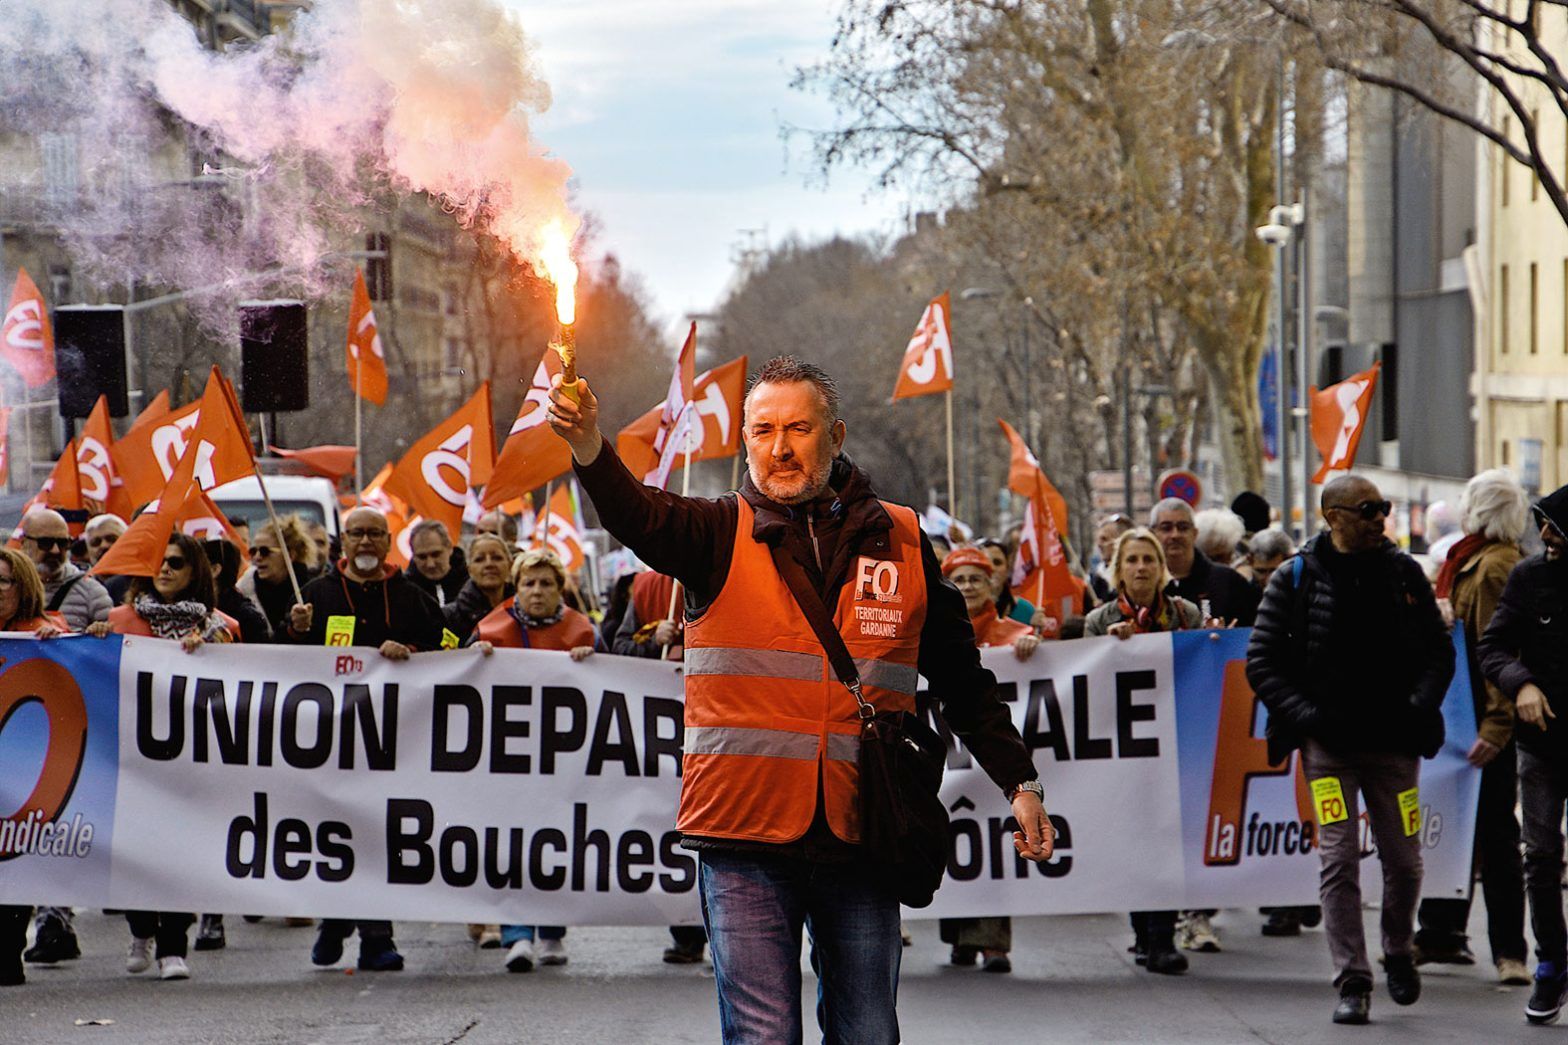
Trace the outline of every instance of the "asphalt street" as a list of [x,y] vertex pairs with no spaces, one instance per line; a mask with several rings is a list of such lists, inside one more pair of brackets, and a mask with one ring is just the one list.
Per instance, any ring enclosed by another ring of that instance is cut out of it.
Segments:
[[[709,1043],[719,1041],[711,967],[661,964],[667,934],[660,928],[579,928],[568,933],[569,965],[516,976],[503,971],[501,951],[475,949],[461,926],[399,922],[397,940],[409,963],[404,972],[375,974],[313,968],[308,960],[313,931],[271,919],[252,925],[230,916],[226,950],[191,954],[191,980],[160,983],[153,974],[127,975],[122,964],[128,934],[123,918],[82,911],[77,920],[85,956],[54,967],[29,966],[26,986],[0,989],[0,1042],[36,1045],[138,1042],[377,1043]],[[1528,988],[1499,988],[1489,961],[1478,904],[1471,931],[1481,963],[1469,968],[1427,966],[1423,999],[1412,1008],[1397,1008],[1379,983],[1369,1028],[1340,1028],[1328,1021],[1335,999],[1322,929],[1291,939],[1263,938],[1255,912],[1226,911],[1216,920],[1225,947],[1219,955],[1192,955],[1193,971],[1177,979],[1151,975],[1133,965],[1125,919],[1114,915],[1017,919],[1013,974],[1001,975],[948,967],[935,922],[910,921],[914,945],[904,950],[899,1019],[907,1042],[1455,1042],[1568,1041],[1568,1028],[1529,1028],[1521,1016]],[[802,960],[807,1027],[814,1030],[814,980]],[[1376,911],[1368,911],[1368,939],[1377,940]],[[79,1027],[78,1020],[114,1021]]]

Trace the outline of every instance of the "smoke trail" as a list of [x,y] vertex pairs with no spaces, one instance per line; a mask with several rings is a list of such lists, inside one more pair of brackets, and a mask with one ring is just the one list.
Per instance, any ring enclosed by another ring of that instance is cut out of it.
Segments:
[[[96,281],[121,284],[128,275],[148,283],[189,288],[233,279],[238,297],[255,291],[248,275],[280,267],[314,293],[325,288],[330,251],[354,245],[395,193],[428,192],[461,222],[491,230],[525,261],[538,259],[541,229],[556,221],[573,234],[580,224],[565,200],[570,169],[532,140],[527,119],[549,107],[550,93],[532,63],[529,43],[519,23],[492,0],[325,0],[295,16],[289,29],[245,48],[216,53],[201,46],[192,27],[162,0],[12,0],[0,20],[0,135],[38,142],[36,164],[6,191],[39,220],[57,225],[76,262]],[[341,290],[343,269],[336,269],[330,285]],[[183,136],[194,155],[179,155]]]

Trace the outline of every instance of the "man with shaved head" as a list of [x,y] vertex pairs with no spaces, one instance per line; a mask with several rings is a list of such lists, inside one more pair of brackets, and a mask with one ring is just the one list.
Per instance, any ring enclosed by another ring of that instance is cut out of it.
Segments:
[[[391,535],[385,515],[371,507],[357,507],[344,518],[342,533],[343,556],[333,571],[306,584],[301,603],[290,609],[288,640],[303,645],[372,647],[388,660],[405,661],[415,651],[441,649],[443,642],[442,614],[433,600],[386,560],[391,547]],[[394,946],[391,922],[326,919],[321,923],[311,957],[315,965],[335,965],[342,957],[344,941],[357,927],[360,934],[359,970],[394,971],[403,968],[403,959]]]
[[1320,507],[1328,528],[1273,572],[1262,600],[1248,650],[1247,677],[1269,712],[1267,731],[1270,761],[1280,765],[1298,746],[1317,809],[1321,904],[1340,997],[1334,1023],[1368,1023],[1373,978],[1364,938],[1360,880],[1360,806],[1364,802],[1383,869],[1381,931],[1389,993],[1398,1005],[1412,1005],[1420,995],[1420,980],[1414,964],[1414,918],[1422,880],[1419,779],[1419,759],[1434,757],[1445,737],[1441,706],[1454,670],[1454,650],[1422,568],[1383,535],[1390,505],[1372,482],[1347,474],[1324,486]]

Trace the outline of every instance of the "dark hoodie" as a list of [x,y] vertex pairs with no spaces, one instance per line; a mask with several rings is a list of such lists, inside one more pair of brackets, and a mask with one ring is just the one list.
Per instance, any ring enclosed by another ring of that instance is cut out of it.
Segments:
[[[575,465],[576,474],[597,509],[603,526],[653,569],[678,578],[684,585],[687,620],[701,615],[724,587],[737,534],[738,495],[755,510],[752,538],[771,545],[779,541],[803,567],[829,607],[835,605],[856,555],[885,543],[893,522],[876,496],[868,477],[842,455],[833,462],[829,493],[808,505],[780,507],[763,496],[747,477],[740,491],[714,499],[684,498],[644,485],[631,475],[607,440],[591,466]],[[996,784],[1006,790],[1038,775],[1006,708],[997,698],[995,676],[981,665],[964,599],[943,577],[928,539],[921,537],[928,606],[917,663],[944,718]]]
[[[1554,716],[1545,732],[1519,719],[1515,733],[1519,746],[1536,754],[1558,757],[1568,751],[1568,554],[1551,560],[1543,552],[1521,560],[1510,573],[1497,607],[1477,646],[1477,658],[1486,677],[1512,701],[1526,684],[1534,684],[1544,692]],[[1535,507],[1568,535],[1568,485],[1541,499]]]
[[438,607],[444,607],[455,601],[464,586],[469,580],[466,558],[461,546],[453,546],[449,570],[441,579],[433,581],[425,577],[418,569],[416,565],[410,564],[404,571],[404,576],[438,603]]
[[312,628],[304,635],[288,630],[289,642],[306,645],[324,645],[329,616],[349,616],[355,618],[352,646],[376,648],[389,639],[421,651],[440,649],[442,640],[443,622],[439,606],[392,565],[384,565],[382,579],[362,583],[348,578],[344,563],[340,562],[336,570],[309,583],[303,590],[303,601],[313,607]]

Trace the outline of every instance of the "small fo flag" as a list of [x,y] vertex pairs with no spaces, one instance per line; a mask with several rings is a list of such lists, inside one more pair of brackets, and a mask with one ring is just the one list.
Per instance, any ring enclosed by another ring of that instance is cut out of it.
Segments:
[[1312,438],[1323,458],[1322,464],[1311,480],[1319,484],[1329,472],[1349,469],[1353,466],[1360,439],[1369,413],[1379,371],[1380,363],[1371,368],[1323,390],[1311,389],[1310,401],[1310,423]]
[[950,312],[949,294],[945,292],[928,304],[906,349],[893,395],[894,400],[951,391],[953,385],[953,363],[949,316]]

